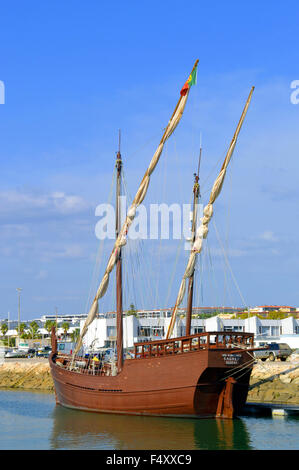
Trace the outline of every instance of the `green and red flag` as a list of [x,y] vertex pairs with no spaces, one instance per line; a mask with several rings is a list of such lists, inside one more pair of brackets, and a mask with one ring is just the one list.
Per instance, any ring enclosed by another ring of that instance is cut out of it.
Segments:
[[196,64],[188,79],[185,83],[181,90],[180,94],[182,96],[186,95],[187,91],[189,90],[191,86],[197,83],[197,64]]

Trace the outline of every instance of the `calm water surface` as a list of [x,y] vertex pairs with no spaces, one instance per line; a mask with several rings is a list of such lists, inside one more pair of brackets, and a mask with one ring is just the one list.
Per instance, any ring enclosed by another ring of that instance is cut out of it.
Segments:
[[223,450],[227,449],[252,450],[266,450],[277,449],[286,450],[299,450],[299,416],[273,418],[269,417],[243,417],[233,420],[212,420],[178,419],[139,417],[108,415],[75,411],[56,406],[53,394],[12,391],[0,391],[0,449],[100,449],[111,450],[142,449],[187,449]]

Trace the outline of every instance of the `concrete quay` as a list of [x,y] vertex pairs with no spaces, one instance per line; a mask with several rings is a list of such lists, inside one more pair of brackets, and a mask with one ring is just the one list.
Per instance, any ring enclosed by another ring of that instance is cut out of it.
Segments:
[[270,362],[268,361],[255,364],[252,372],[247,402],[263,403],[284,404],[294,405],[299,404],[299,359],[294,360],[289,360],[285,362]]
[[44,358],[31,358],[21,359],[5,359],[4,363],[0,367],[0,388],[9,388],[29,390],[54,391],[54,386],[51,375],[48,359]]

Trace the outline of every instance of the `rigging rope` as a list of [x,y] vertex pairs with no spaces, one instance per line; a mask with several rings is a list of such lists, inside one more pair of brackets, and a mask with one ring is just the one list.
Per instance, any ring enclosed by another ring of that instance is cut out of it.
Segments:
[[[157,276],[155,294],[155,301],[153,306],[154,308],[158,308],[159,287],[160,277],[160,268],[161,258],[162,236],[163,229],[162,224],[162,217],[160,220],[160,235],[157,258],[158,256],[158,263],[156,273]],[[163,167],[164,171],[161,172],[161,177],[160,175],[161,180],[163,180],[160,185],[162,189],[162,201],[165,201],[166,189],[166,168],[168,153],[168,141],[165,145],[165,149],[164,151],[165,155],[164,159],[164,163]],[[159,217],[157,221],[158,223],[158,234],[159,232]]]
[[[96,280],[98,279],[98,274],[97,272],[99,268],[103,253],[104,245],[104,239],[102,239],[99,244],[96,256],[96,258],[91,279],[90,284],[89,294],[88,295],[85,307],[85,313],[88,309],[88,306],[93,295],[92,292],[93,288],[94,290]],[[115,186],[116,176],[116,170],[115,166],[113,171],[108,198],[108,205],[111,203],[113,194],[113,190]]]
[[181,282],[174,309],[173,308],[172,316],[166,337],[168,339],[172,334],[175,322],[177,310],[183,300],[186,290],[186,281],[193,275],[196,258],[196,255],[202,250],[203,239],[207,238],[209,227],[209,223],[213,215],[213,206],[221,191],[229,163],[236,145],[238,137],[248,109],[253,93],[254,87],[252,87],[242,113],[225,158],[219,174],[213,186],[208,203],[204,209],[204,216],[201,221],[201,225],[197,230],[195,240],[193,244],[184,274]]
[[220,238],[219,233],[216,226],[215,220],[213,220],[213,225],[214,225],[217,237],[223,253],[225,261],[229,269],[234,282],[239,294],[244,306],[248,309],[248,306],[243,296],[239,286],[234,275],[231,267],[229,262],[224,248]]

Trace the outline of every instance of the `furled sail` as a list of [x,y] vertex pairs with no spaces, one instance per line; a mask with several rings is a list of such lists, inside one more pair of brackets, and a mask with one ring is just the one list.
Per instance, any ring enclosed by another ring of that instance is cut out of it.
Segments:
[[171,320],[167,332],[166,339],[168,339],[172,334],[176,318],[176,314],[179,307],[183,300],[185,293],[187,279],[193,275],[195,267],[196,255],[201,252],[203,240],[208,236],[208,226],[213,214],[213,205],[221,191],[225,177],[227,168],[233,153],[237,140],[240,131],[248,109],[254,89],[254,87],[252,87],[241,116],[234,135],[228,150],[220,172],[214,183],[213,187],[210,194],[210,198],[208,203],[204,208],[200,226],[197,230],[194,242],[192,246],[186,269],[181,282],[174,309],[173,310]]
[[198,59],[195,64],[187,81],[181,91],[179,100],[170,119],[157,149],[153,156],[148,168],[145,173],[134,199],[127,213],[126,219],[122,227],[116,240],[107,264],[106,269],[87,317],[76,346],[74,350],[73,356],[75,356],[82,346],[82,340],[87,331],[88,327],[92,322],[96,316],[98,309],[98,300],[103,297],[107,290],[109,282],[109,276],[117,261],[121,247],[126,244],[128,231],[135,217],[137,208],[143,201],[146,195],[150,181],[150,177],[159,161],[165,143],[174,131],[181,119],[188,97],[191,85],[196,84],[196,78]]

